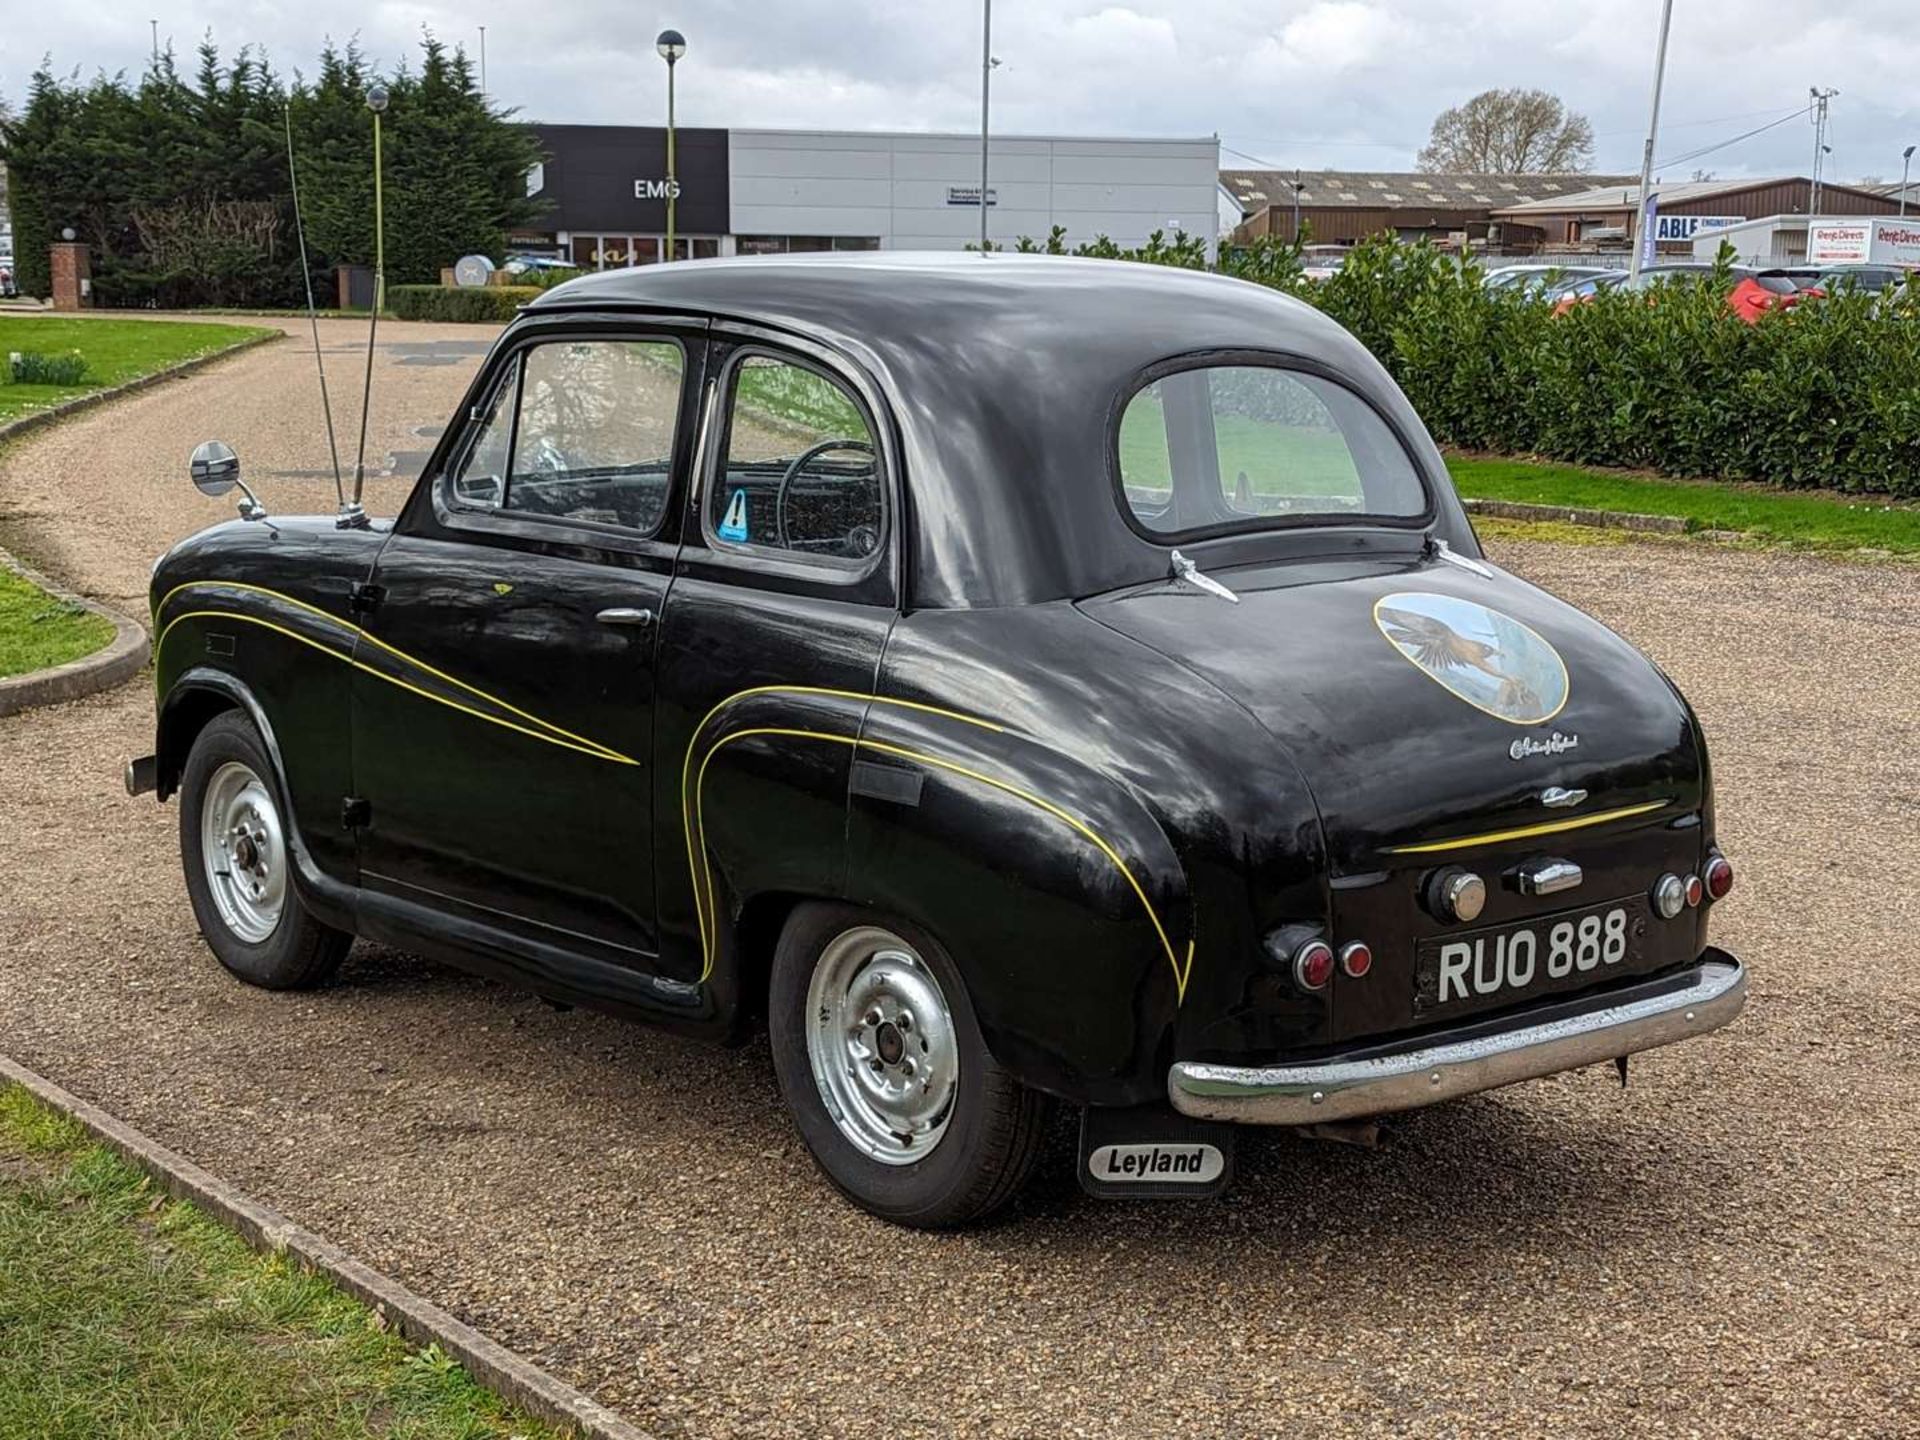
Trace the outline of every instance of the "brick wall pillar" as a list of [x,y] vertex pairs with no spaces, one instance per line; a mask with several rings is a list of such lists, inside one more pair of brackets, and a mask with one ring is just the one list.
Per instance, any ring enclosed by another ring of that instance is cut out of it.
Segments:
[[60,311],[74,311],[93,307],[94,302],[91,290],[90,257],[87,244],[72,242],[56,242],[50,246],[50,274],[53,308]]

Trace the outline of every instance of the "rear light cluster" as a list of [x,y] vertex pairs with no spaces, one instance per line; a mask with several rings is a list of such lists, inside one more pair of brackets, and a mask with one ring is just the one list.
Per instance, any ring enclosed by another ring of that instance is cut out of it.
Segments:
[[1336,953],[1326,941],[1316,938],[1304,941],[1295,950],[1292,961],[1293,976],[1298,987],[1311,992],[1324,989],[1330,982],[1336,969],[1354,980],[1362,978],[1370,971],[1373,961],[1370,947],[1359,941],[1348,942]]
[[1676,919],[1685,910],[1698,907],[1703,901],[1718,901],[1730,892],[1733,882],[1732,865],[1717,850],[1710,852],[1699,873],[1682,876],[1671,873],[1662,876],[1653,888],[1650,898],[1656,913],[1665,919]]

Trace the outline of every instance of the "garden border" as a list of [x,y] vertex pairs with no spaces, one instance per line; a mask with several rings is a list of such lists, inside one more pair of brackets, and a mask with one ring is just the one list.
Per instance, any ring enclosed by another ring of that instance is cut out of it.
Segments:
[[[0,424],[0,447],[26,432],[136,391],[176,378],[182,377],[216,362],[258,346],[286,338],[286,331],[272,330],[225,347],[119,383],[73,397],[40,411],[35,411]],[[39,311],[35,314],[49,314],[53,312]]]
[[646,1432],[388,1277],[359,1262],[341,1248],[248,1197],[214,1175],[1,1053],[0,1080],[19,1084],[45,1104],[74,1120],[120,1157],[153,1178],[171,1196],[192,1203],[234,1230],[257,1252],[289,1255],[390,1319],[402,1335],[416,1344],[435,1343],[460,1362],[474,1379],[543,1421],[573,1427],[589,1440],[653,1440]]
[[147,663],[151,647],[146,629],[138,622],[90,598],[65,589],[0,548],[0,565],[58,600],[66,600],[108,620],[114,627],[114,636],[104,647],[60,665],[0,679],[0,717],[83,697],[118,686],[135,676]]

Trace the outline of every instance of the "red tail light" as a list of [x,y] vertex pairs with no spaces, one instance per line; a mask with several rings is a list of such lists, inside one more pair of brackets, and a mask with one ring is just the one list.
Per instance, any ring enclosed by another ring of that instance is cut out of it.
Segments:
[[1340,970],[1350,978],[1358,979],[1364,977],[1370,970],[1373,960],[1370,947],[1361,942],[1355,941],[1343,946],[1339,954]]
[[1731,890],[1734,878],[1733,866],[1723,856],[1716,853],[1709,858],[1702,872],[1702,877],[1707,897],[1716,901],[1725,897]]
[[1323,941],[1315,939],[1303,943],[1295,953],[1293,969],[1296,981],[1304,990],[1315,991],[1323,989],[1331,980],[1336,962],[1333,950]]

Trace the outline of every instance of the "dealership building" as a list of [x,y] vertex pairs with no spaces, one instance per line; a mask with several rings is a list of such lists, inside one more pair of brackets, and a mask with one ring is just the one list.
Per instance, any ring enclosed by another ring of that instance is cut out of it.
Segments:
[[[675,128],[676,250],[681,257],[844,250],[963,249],[980,234],[980,141],[977,135],[683,128]],[[1155,229],[1205,237],[1211,253],[1217,229],[1218,139],[1138,139],[996,136],[991,139],[986,200],[990,239],[1010,249],[1022,236],[1043,242],[1054,226],[1064,227],[1071,245],[1104,235],[1122,246],[1140,245]],[[547,158],[528,177],[529,194],[548,208],[534,225],[509,236],[514,251],[550,255],[587,268],[610,268],[665,259],[668,185],[665,128],[534,123],[530,127]]]

